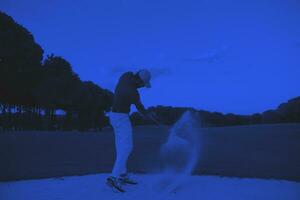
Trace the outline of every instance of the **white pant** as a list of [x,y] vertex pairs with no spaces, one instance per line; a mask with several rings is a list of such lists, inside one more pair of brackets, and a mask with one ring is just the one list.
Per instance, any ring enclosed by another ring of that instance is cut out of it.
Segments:
[[112,172],[112,176],[117,177],[121,174],[127,172],[127,162],[128,158],[132,151],[133,146],[132,131],[132,126],[130,120],[129,115],[124,113],[117,113],[111,112],[109,115],[110,121],[112,126],[114,130],[115,140],[116,158],[114,166]]

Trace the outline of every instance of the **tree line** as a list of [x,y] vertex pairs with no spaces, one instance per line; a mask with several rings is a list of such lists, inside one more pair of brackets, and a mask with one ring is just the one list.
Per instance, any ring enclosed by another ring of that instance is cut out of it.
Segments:
[[[103,127],[109,125],[109,121],[106,115],[111,109],[113,98],[113,94],[111,91],[104,89],[90,81],[82,81],[76,73],[72,70],[72,66],[66,59],[52,54],[44,56],[44,52],[40,45],[36,43],[31,33],[26,29],[17,23],[8,15],[0,11],[0,130],[79,130],[83,131],[92,130],[99,130]],[[150,107],[149,110],[153,112],[161,124],[170,125],[174,124],[186,110],[191,110],[199,114],[201,121],[201,125],[205,127],[214,126],[225,126],[255,124],[272,123],[300,122],[300,96],[280,105],[277,109],[249,115],[224,114],[217,112],[210,112],[202,110],[196,110],[192,108],[182,108],[163,106]],[[143,118],[138,113],[134,113],[130,116],[134,125],[143,125],[154,124],[153,122]]]
[[[100,87],[91,81],[81,81],[78,75],[73,71],[70,63],[65,59],[59,56],[49,55],[44,59],[44,52],[40,45],[36,43],[31,33],[26,29],[17,23],[9,16],[0,11],[0,128],[5,129],[28,130],[69,130],[78,129],[76,130],[100,129],[108,123],[105,113],[110,109],[113,97],[113,93]],[[58,111],[64,115],[56,115]]]
[[[246,125],[261,124],[284,123],[300,123],[300,96],[292,99],[285,103],[279,105],[276,109],[250,115],[237,115],[232,113],[226,114],[221,113],[217,112],[211,112],[203,110],[198,110],[191,108],[185,108],[165,106],[158,106],[149,108],[156,116],[156,117],[161,124],[171,125],[175,123],[185,111],[190,110],[197,113],[199,117],[201,126],[204,127],[216,127],[227,126]],[[155,124],[153,121],[145,119],[137,113],[133,113],[131,117],[135,125],[146,125]]]

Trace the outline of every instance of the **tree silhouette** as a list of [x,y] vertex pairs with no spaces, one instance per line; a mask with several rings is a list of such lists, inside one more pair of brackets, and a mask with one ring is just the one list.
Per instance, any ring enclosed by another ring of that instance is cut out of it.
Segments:
[[[218,126],[230,126],[243,125],[256,124],[281,123],[300,122],[300,97],[298,97],[290,100],[286,103],[281,104],[277,109],[272,110],[268,110],[262,113],[256,113],[252,115],[238,115],[231,113],[227,114],[223,114],[218,112],[211,112],[203,110],[197,110],[190,108],[183,108],[164,106],[150,107],[152,108],[148,109],[155,113],[159,120],[163,124],[170,125],[175,123],[180,116],[187,110],[191,110],[199,114],[200,123],[203,127]],[[148,120],[143,119],[139,114],[133,113],[131,117],[134,125],[140,125],[155,124]]]
[[[0,127],[19,129],[63,129],[68,130],[80,127],[84,130],[91,128],[100,128],[109,122],[103,114],[110,109],[112,102],[113,95],[110,91],[103,89],[91,82],[82,82],[76,73],[73,72],[71,64],[63,58],[52,54],[47,56],[43,63],[43,50],[34,40],[32,34],[23,27],[15,22],[13,19],[4,13],[0,12],[0,114]],[[64,110],[65,117],[57,117],[56,110]],[[77,125],[76,120],[82,122],[79,127]]]
[[18,24],[10,17],[4,13],[0,12],[0,78],[0,101],[2,105],[2,114],[3,112],[2,121],[6,127],[12,126],[13,122],[13,110],[17,110],[19,113],[24,109],[28,110],[29,107],[34,105],[34,100],[32,94],[32,90],[38,82],[37,76],[39,76],[40,68],[43,52],[42,48],[35,42],[33,36],[24,28]]
[[[31,33],[23,27],[15,22],[11,17],[0,11],[0,129],[16,129],[21,130],[25,129],[54,130],[58,129],[67,130],[71,130],[76,129],[84,131],[92,129],[99,130],[104,126],[108,125],[108,119],[105,114],[110,111],[113,99],[113,93],[108,90],[104,89],[90,81],[81,81],[79,77],[72,69],[72,65],[65,59],[59,56],[52,54],[47,56],[43,62],[43,49],[35,41]],[[190,108],[184,108],[165,106],[150,107],[149,110],[155,113],[159,121],[163,124],[170,125],[176,122],[183,113],[187,110],[191,110],[198,113],[200,117],[202,126],[225,126],[270,123],[300,122],[300,96],[282,104],[276,109],[250,115],[223,114],[218,112],[212,112]],[[154,124],[153,122],[142,117],[137,112],[130,115],[134,125]],[[58,110],[63,111],[63,114],[57,114]]]
[[[107,90],[102,89],[97,85],[92,82],[88,81],[82,83],[76,93],[75,101],[75,105],[79,112],[78,116],[79,120],[80,130],[86,130],[88,126],[91,128],[98,129],[105,125],[108,122],[104,115],[105,112],[109,111],[112,104],[113,94]],[[101,120],[98,119],[103,119],[101,124]]]

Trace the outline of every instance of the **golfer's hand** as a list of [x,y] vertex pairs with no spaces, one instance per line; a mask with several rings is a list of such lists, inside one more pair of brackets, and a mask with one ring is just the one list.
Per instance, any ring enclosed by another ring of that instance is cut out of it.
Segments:
[[159,123],[156,118],[157,118],[157,117],[155,113],[150,111],[151,112],[148,112],[146,113],[145,118],[154,122],[157,124],[159,124]]

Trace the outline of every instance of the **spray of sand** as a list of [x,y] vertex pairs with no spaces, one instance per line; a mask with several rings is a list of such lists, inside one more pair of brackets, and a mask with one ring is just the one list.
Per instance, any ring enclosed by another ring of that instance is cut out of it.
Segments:
[[196,114],[190,111],[186,111],[182,116],[173,126],[169,131],[169,135],[165,143],[162,145],[160,153],[161,161],[163,164],[162,174],[156,184],[156,187],[159,188],[159,197],[156,199],[165,199],[166,195],[180,187],[192,172],[198,161],[199,155],[199,146],[200,148],[199,139],[199,121]]

